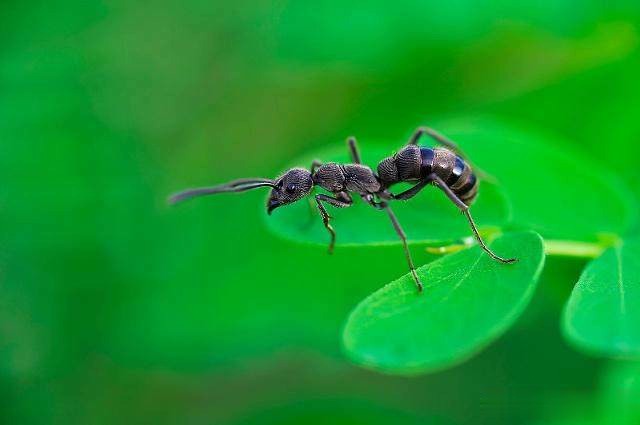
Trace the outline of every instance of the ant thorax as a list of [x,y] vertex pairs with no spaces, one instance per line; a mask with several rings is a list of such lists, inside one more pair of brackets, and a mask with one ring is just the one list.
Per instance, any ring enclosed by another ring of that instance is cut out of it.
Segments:
[[313,177],[315,184],[330,192],[336,193],[338,192],[377,193],[381,188],[379,181],[371,168],[367,166],[359,164],[349,164],[327,163],[319,167],[316,171]]

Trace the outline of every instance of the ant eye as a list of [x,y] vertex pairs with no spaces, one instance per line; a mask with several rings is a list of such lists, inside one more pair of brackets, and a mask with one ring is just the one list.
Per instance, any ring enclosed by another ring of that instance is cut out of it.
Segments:
[[287,185],[286,189],[285,189],[287,193],[291,194],[295,192],[296,190],[296,185],[294,184],[291,184]]

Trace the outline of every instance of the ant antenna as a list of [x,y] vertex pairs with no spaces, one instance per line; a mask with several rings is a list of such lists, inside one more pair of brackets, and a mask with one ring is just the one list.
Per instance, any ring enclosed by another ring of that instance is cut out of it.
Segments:
[[168,202],[172,205],[196,197],[214,194],[231,192],[234,193],[241,192],[261,187],[275,187],[274,181],[269,179],[255,178],[248,178],[246,179],[238,179],[225,184],[211,187],[190,189],[174,194],[168,198]]

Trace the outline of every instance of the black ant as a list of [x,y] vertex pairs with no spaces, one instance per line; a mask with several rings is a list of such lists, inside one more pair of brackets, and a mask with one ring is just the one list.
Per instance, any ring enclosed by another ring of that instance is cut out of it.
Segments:
[[[319,186],[334,195],[316,194],[315,200],[324,224],[330,235],[329,253],[333,252],[336,235],[325,207],[325,203],[337,208],[344,208],[353,205],[352,193],[359,195],[366,203],[377,209],[386,211],[403,245],[407,262],[418,290],[422,292],[423,286],[418,277],[408,248],[405,234],[388,202],[392,200],[407,200],[418,194],[426,185],[433,184],[441,189],[466,217],[474,235],[480,246],[491,258],[502,263],[514,263],[516,258],[505,259],[495,254],[487,247],[479,233],[469,210],[470,206],[476,198],[479,182],[468,161],[455,143],[430,128],[420,127],[414,132],[407,145],[394,155],[383,159],[377,167],[377,174],[369,167],[362,164],[360,155],[354,136],[347,140],[353,164],[346,164],[313,162],[309,170],[301,168],[293,168],[275,180],[260,178],[239,179],[215,187],[191,189],[173,195],[170,199],[171,204],[198,196],[229,192],[241,192],[260,187],[272,187],[267,206],[268,215],[277,208],[297,201],[310,195],[314,186]],[[423,135],[428,135],[445,148],[431,148],[416,145]],[[408,182],[416,184],[402,193],[394,194],[389,191],[390,187],[399,182]]]

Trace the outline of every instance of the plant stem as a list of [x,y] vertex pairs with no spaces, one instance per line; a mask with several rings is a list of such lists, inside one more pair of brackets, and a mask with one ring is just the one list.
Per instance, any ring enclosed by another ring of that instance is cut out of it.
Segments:
[[599,243],[584,242],[565,240],[544,240],[545,252],[548,255],[552,255],[576,257],[595,258],[599,257],[601,254],[608,246],[607,244]]

